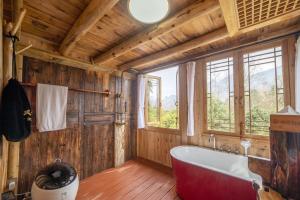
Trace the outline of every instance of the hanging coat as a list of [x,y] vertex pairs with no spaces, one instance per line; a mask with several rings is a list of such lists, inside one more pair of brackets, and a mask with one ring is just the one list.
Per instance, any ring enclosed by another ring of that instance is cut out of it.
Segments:
[[8,83],[3,90],[0,109],[0,134],[4,135],[8,141],[17,142],[22,140],[26,138],[30,135],[31,131],[31,127],[32,115],[30,104],[27,97],[23,87],[21,85],[16,79],[10,79]]

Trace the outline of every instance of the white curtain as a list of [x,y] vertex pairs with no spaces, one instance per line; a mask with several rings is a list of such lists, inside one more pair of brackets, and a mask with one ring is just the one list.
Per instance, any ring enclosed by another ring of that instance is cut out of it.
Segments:
[[188,110],[188,114],[187,131],[187,136],[194,136],[194,92],[195,74],[195,62],[190,62],[188,63],[187,64],[187,96]]
[[298,39],[296,43],[296,61],[295,65],[296,63],[295,80],[296,83],[295,88],[296,106],[296,111],[299,112],[300,112],[300,37],[298,37]]
[[143,75],[138,75],[138,128],[144,128],[145,126],[144,112],[145,90],[145,79]]

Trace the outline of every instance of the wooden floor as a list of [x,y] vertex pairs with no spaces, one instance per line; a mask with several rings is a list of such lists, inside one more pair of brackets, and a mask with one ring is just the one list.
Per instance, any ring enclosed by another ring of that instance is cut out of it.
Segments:
[[[78,194],[76,200],[129,200],[133,199],[138,200],[180,200],[175,191],[175,181],[172,175],[171,169],[148,161],[139,159],[134,161],[129,161],[121,167],[107,170],[81,181]],[[281,196],[277,193],[270,189],[270,192],[260,191],[260,200],[282,200]]]
[[175,182],[172,176],[171,169],[142,160],[138,160],[136,161],[130,161],[120,168],[110,169],[81,181],[77,198],[77,200],[99,200],[97,199],[106,200],[104,199],[111,200],[117,199],[128,200],[132,199],[139,200],[175,200],[173,199],[179,200],[175,191]]

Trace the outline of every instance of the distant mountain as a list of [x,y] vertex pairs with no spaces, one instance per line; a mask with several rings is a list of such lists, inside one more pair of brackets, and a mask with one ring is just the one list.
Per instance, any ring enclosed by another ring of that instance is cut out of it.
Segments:
[[[273,86],[274,86],[275,80],[275,73],[273,69],[268,69],[270,70],[267,70],[255,73],[256,74],[251,74],[251,78],[250,82],[251,86],[251,89],[254,89],[262,91],[270,91]],[[214,90],[218,95],[221,101],[222,99],[224,102],[228,100],[228,81],[227,77],[217,82],[217,84],[219,87]]]
[[[167,96],[163,97],[162,102],[162,108],[165,110],[171,110],[176,109],[176,95],[169,95],[171,96]],[[152,98],[150,98],[150,101],[151,105],[156,105],[156,99]]]
[[167,96],[163,98],[162,103],[162,108],[166,110],[171,110],[176,109],[176,95],[169,95],[171,96]]

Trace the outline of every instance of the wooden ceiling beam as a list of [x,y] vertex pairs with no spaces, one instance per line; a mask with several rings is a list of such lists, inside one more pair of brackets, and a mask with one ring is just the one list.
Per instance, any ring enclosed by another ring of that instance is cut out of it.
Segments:
[[171,17],[158,24],[151,26],[143,31],[132,37],[128,39],[116,46],[104,53],[99,55],[94,58],[94,62],[98,64],[102,64],[115,58],[120,56],[133,49],[164,34],[168,33],[199,17],[212,13],[220,8],[219,2],[216,0],[198,0],[191,5],[183,9]]
[[75,47],[76,43],[106,14],[117,4],[119,0],[92,0],[74,24],[61,44],[60,47],[59,51],[65,56],[69,54],[71,50]]
[[184,43],[168,49],[164,50],[158,52],[142,58],[126,63],[125,64],[120,66],[119,69],[123,71],[131,68],[138,69],[148,66],[159,61],[162,61],[168,58],[185,52],[190,50],[208,45],[212,43],[226,38],[229,37],[229,34],[226,28],[226,27],[222,28],[221,28],[209,33]]
[[238,17],[236,9],[236,1],[234,0],[219,0],[219,1],[223,15],[226,25],[228,31],[231,36],[235,35],[238,31],[239,30],[239,26]]
[[[35,58],[41,60],[48,62],[56,63],[72,67],[90,71],[96,71],[111,72],[116,71],[112,68],[99,66],[86,62],[79,60],[67,57],[51,52],[43,50],[41,50],[33,47],[23,52],[22,55],[29,57]],[[18,45],[18,49],[26,47],[23,45]]]
[[34,58],[43,60],[47,62],[52,62],[61,64],[86,70],[95,71],[116,71],[118,67],[111,67],[94,64],[89,61],[80,59],[77,59],[66,56],[61,55],[57,50],[58,44],[52,41],[50,41],[40,37],[24,32],[22,32],[22,39],[18,44],[17,48],[18,47],[17,51],[24,48],[31,44],[32,46],[33,47],[20,54],[23,55]]

